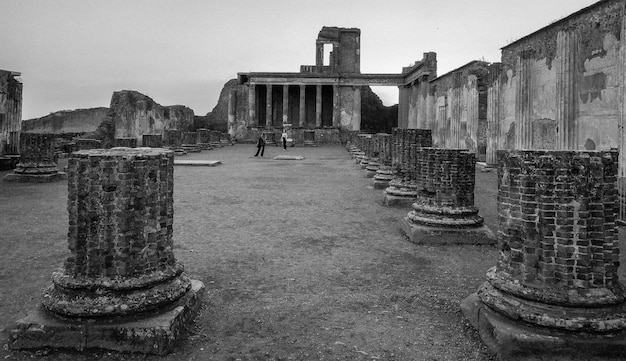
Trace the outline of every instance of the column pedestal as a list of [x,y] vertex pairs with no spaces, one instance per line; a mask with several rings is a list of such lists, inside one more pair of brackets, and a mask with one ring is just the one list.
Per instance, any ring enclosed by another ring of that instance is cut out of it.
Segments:
[[60,270],[53,272],[52,285],[45,290],[41,305],[13,327],[8,329],[10,349],[57,348],[72,348],[80,350],[93,347],[123,351],[164,354],[169,352],[185,327],[199,310],[205,286],[199,281],[192,281],[185,275],[183,267],[174,257],[172,236],[173,210],[173,151],[156,148],[114,148],[80,151],[71,154],[68,164],[68,206],[69,220],[68,243],[70,254]]
[[483,218],[478,215],[478,210],[474,205],[475,167],[475,154],[462,149],[415,148],[411,167],[415,172],[412,177],[417,185],[417,195],[411,210],[401,222],[401,228],[413,243],[422,244],[494,244],[496,239],[493,233],[483,225]]
[[22,133],[20,137],[20,160],[12,174],[7,174],[2,180],[9,182],[25,182],[42,183],[55,181],[65,179],[65,173],[59,171],[57,164],[54,160],[54,152],[53,141],[54,137],[52,134]]
[[462,302],[461,309],[485,342],[502,360],[596,360],[605,357],[626,358],[626,298],[624,287],[618,279],[619,257],[619,242],[615,220],[617,205],[616,175],[618,155],[616,151],[498,151],[498,201],[499,223],[498,239],[501,251],[497,264],[487,272],[487,280],[477,292]]

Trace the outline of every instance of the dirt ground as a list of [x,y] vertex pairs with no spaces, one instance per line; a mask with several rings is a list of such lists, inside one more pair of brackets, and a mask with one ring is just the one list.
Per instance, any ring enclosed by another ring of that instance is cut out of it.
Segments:
[[[272,156],[285,154],[280,147],[267,147],[264,159],[252,157],[256,149],[253,145],[237,145],[182,157],[186,159],[222,160],[223,165],[216,167],[176,167],[174,237],[176,256],[185,266],[189,275],[204,282],[207,290],[204,306],[187,339],[181,341],[173,353],[165,357],[98,351],[45,350],[36,352],[7,351],[6,334],[1,334],[0,360],[407,360],[495,360],[459,310],[459,303],[483,283],[487,269],[495,264],[498,254],[494,246],[419,246],[409,242],[399,230],[399,222],[409,210],[381,206],[382,191],[373,189],[370,182],[343,147],[289,148],[286,155],[304,155],[305,161],[274,161]],[[36,306],[53,270],[61,265],[67,254],[67,185],[63,181],[51,184],[0,183],[0,328],[8,327]],[[488,173],[477,172],[476,203],[488,227],[496,231],[496,170]]]

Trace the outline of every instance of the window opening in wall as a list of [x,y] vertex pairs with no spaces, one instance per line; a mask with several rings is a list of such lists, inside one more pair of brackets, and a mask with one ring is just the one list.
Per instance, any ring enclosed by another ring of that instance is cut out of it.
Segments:
[[330,60],[333,48],[333,44],[323,44],[323,65],[326,66],[330,66]]

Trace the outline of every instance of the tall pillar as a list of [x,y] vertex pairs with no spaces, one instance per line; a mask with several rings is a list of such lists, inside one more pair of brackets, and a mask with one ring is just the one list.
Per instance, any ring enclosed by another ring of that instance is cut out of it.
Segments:
[[407,129],[417,129],[417,93],[418,95],[417,88],[417,80],[410,84],[409,102],[408,117],[408,124]]
[[408,103],[409,99],[407,90],[405,86],[399,86],[398,89],[399,93],[398,112],[398,128],[403,129],[407,129],[408,113]]
[[[626,41],[620,41],[619,73],[620,81],[619,80],[620,98],[620,102],[619,141],[618,145],[619,149],[618,184],[618,189],[620,196],[619,218],[622,222],[626,222]],[[622,18],[621,39],[626,39],[626,14],[622,14]]]
[[302,127],[307,127],[306,112],[306,85],[301,84],[299,87],[300,92],[299,95],[299,126]]
[[548,360],[593,360],[626,355],[626,295],[619,279],[619,247],[618,230],[615,220],[617,205],[616,177],[618,151],[569,151],[513,150],[498,152],[498,203],[499,223],[498,240],[500,255],[497,264],[487,271],[486,280],[476,293],[465,299],[460,306],[487,346],[503,360],[517,360],[535,356]]
[[467,92],[466,98],[467,106],[467,123],[466,129],[467,131],[465,136],[471,140],[472,147],[467,146],[467,142],[461,141],[461,147],[468,148],[472,153],[477,153],[478,141],[479,106],[479,97],[477,85],[477,77],[474,75],[468,75]]
[[320,128],[322,124],[322,85],[317,84],[319,85],[316,85],[316,103],[315,116],[316,116],[315,120],[316,128]]
[[273,120],[273,116],[272,111],[273,113],[272,104],[272,84],[267,84],[266,87],[267,91],[266,98],[266,122],[265,127],[272,127],[273,123],[272,118]]
[[497,153],[496,153],[500,146],[500,83],[501,63],[495,63],[490,67],[489,78],[487,114],[487,141],[486,164],[493,165],[497,163]]
[[174,155],[173,151],[156,148],[112,148],[73,152],[68,162],[68,209],[69,219],[68,242],[69,254],[62,268],[52,273],[52,285],[45,290],[41,305],[9,331],[9,346],[16,349],[25,348],[64,347],[82,349],[95,347],[123,351],[163,354],[170,352],[178,336],[200,308],[204,286],[202,282],[189,279],[174,255],[173,230],[173,173]]
[[532,145],[531,111],[532,111],[531,83],[532,51],[524,51],[518,56],[517,63],[517,82],[515,112],[516,131],[515,134],[515,149],[530,149]]
[[289,85],[285,84],[283,87],[282,108],[282,120],[283,126],[289,123],[289,119],[288,115],[289,111]]
[[354,99],[353,118],[352,122],[353,126],[352,130],[360,130],[361,120],[361,89],[359,86],[355,86],[357,87],[354,87]]
[[335,84],[334,86],[333,84],[333,104],[332,123],[333,127],[339,127],[340,123],[340,96],[339,98],[340,91],[339,86]]
[[234,133],[235,124],[236,118],[236,106],[237,108],[236,101],[237,103],[236,91],[235,89],[231,89],[229,93],[228,104],[228,117],[227,130],[229,134],[233,135]]
[[258,120],[256,117],[256,86],[253,84],[249,84],[248,93],[248,110],[249,114],[248,125],[252,127],[254,127],[258,126]]
[[577,65],[578,53],[578,35],[576,31],[561,31],[557,34],[556,74],[556,113],[555,115],[557,127],[556,149],[561,150],[575,150],[578,148],[577,105],[578,102],[576,81],[578,73]]
[[458,72],[453,74],[453,86],[451,90],[451,110],[450,139],[450,144],[449,148],[461,148],[461,121],[463,104],[462,79],[461,73]]

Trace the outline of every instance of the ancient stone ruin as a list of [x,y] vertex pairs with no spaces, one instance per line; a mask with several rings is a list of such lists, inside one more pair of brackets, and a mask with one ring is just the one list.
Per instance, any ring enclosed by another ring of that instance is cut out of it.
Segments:
[[55,158],[53,142],[54,137],[52,134],[24,133],[20,137],[20,160],[12,174],[8,174],[4,177],[4,181],[15,182],[48,182],[65,179],[65,173],[59,171]]
[[183,266],[174,258],[173,229],[173,151],[150,148],[114,148],[82,151],[72,153],[68,165],[68,207],[69,219],[68,246],[70,253],[63,267],[52,274],[53,284],[44,292],[42,307],[35,310],[9,330],[9,346],[13,349],[25,349],[46,347],[83,349],[93,347],[124,351],[163,354],[167,353],[200,306],[204,285],[199,281],[191,280],[185,275]]
[[212,149],[212,147],[210,143],[210,132],[208,129],[200,128],[202,129],[197,129],[197,135],[198,137],[197,142],[198,146],[200,146],[202,150],[207,150]]
[[196,132],[183,132],[182,135],[182,148],[187,152],[201,152],[202,149],[197,143],[198,136]]
[[[460,243],[479,244],[490,244],[495,243],[495,237],[491,231],[483,225],[483,220],[474,204],[475,170],[475,154],[463,149],[423,148],[411,143],[409,159],[411,178],[415,183],[416,197],[411,210],[401,222],[401,228],[412,242],[420,244]],[[456,237],[440,237],[447,234]]]
[[614,151],[518,151],[498,151],[498,202],[499,224],[498,240],[501,253],[497,264],[487,272],[487,280],[477,292],[463,301],[462,309],[485,343],[503,359],[540,356],[544,359],[563,359],[588,360],[600,355],[624,355],[626,351],[626,305],[623,285],[618,281],[619,245],[616,222],[617,202],[616,184],[618,153]]

